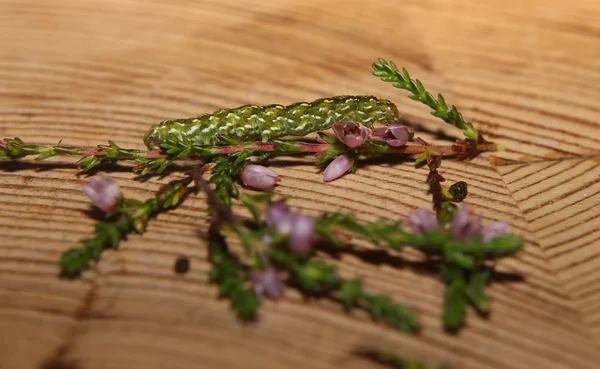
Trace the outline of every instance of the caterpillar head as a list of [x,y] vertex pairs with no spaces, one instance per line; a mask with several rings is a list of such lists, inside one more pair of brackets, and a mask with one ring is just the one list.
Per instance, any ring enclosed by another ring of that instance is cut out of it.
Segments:
[[161,146],[160,145],[161,140],[158,133],[160,125],[153,125],[148,131],[145,135],[144,138],[144,143],[148,148],[149,150],[153,150]]
[[385,117],[385,121],[380,122],[387,125],[388,125],[392,123],[400,121],[401,117],[397,107],[395,104],[388,100],[380,100],[379,103],[380,104],[384,106],[386,113]]

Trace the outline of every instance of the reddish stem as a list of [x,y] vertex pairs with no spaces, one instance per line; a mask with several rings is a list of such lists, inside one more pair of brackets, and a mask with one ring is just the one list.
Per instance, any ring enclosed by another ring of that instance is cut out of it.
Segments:
[[[433,145],[426,146],[418,145],[414,145],[398,147],[390,147],[386,153],[421,154],[427,151],[433,151],[439,154],[450,154],[463,153],[469,150],[486,151],[498,151],[499,147],[495,144],[491,143],[486,143],[475,146],[469,146],[461,144],[445,145],[441,145],[437,146]],[[212,147],[215,154],[228,154],[244,150],[253,150],[265,152],[273,152],[282,151],[275,143],[252,143],[244,144]],[[292,152],[320,153],[335,148],[335,146],[327,143],[297,143],[297,148]],[[368,146],[362,146],[357,150],[362,153],[372,153]]]

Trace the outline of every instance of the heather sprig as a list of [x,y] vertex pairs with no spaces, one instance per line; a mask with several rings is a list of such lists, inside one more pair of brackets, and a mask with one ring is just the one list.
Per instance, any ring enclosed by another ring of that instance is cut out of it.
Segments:
[[422,103],[434,110],[431,114],[462,130],[464,135],[469,139],[474,141],[478,141],[478,134],[470,122],[465,121],[462,115],[454,105],[449,109],[442,95],[438,94],[437,100],[430,92],[429,94],[420,80],[413,80],[406,69],[399,70],[394,62],[389,62],[380,57],[373,65],[374,70],[373,74],[386,82],[392,82],[394,87],[410,91],[413,94],[408,97]]
[[[287,107],[271,108],[298,113],[287,120],[291,124],[300,124],[304,118],[298,118],[307,107],[329,108],[339,122],[319,115],[320,124],[307,125],[319,135],[319,139],[288,140],[270,131],[256,140],[255,132],[245,138],[247,126],[236,126],[240,131],[229,131],[222,126],[215,135],[192,135],[196,131],[168,130],[166,135],[153,135],[151,128],[144,141],[151,151],[124,149],[112,141],[92,148],[57,145],[31,145],[18,138],[0,140],[0,161],[16,160],[35,154],[38,161],[61,155],[81,156],[77,164],[84,172],[107,162],[134,161],[134,171],[144,175],[161,173],[176,160],[194,158],[202,160],[205,165],[201,171],[191,172],[185,179],[172,182],[161,189],[155,197],[144,202],[133,201],[124,197],[115,181],[101,173],[83,188],[94,205],[105,213],[104,219],[96,224],[94,236],[81,241],[83,246],[65,251],[60,261],[62,274],[71,277],[81,273],[108,248],[118,248],[122,239],[132,232],[143,233],[150,218],[181,203],[188,193],[200,188],[207,194],[211,220],[208,241],[211,266],[210,280],[218,285],[219,296],[228,299],[240,318],[246,320],[257,319],[262,298],[277,299],[284,295],[286,286],[294,286],[307,295],[332,298],[348,309],[362,309],[374,317],[404,331],[414,332],[419,329],[418,315],[405,305],[393,301],[391,296],[365,290],[361,276],[341,277],[334,262],[319,259],[319,248],[345,250],[343,233],[349,232],[362,236],[383,250],[399,250],[410,247],[420,251],[436,265],[445,286],[443,325],[449,331],[456,331],[463,326],[469,304],[482,316],[490,312],[490,299],[485,289],[494,279],[493,260],[516,255],[523,246],[523,239],[510,234],[510,224],[499,222],[483,226],[481,217],[458,205],[468,194],[466,182],[458,182],[446,188],[443,184],[445,180],[438,170],[443,157],[451,155],[470,160],[482,152],[501,150],[499,146],[484,139],[453,105],[449,109],[441,94],[436,98],[417,80],[413,80],[405,69],[399,70],[394,63],[381,59],[372,65],[376,76],[412,93],[410,98],[428,105],[436,116],[462,130],[466,138],[451,145],[430,145],[401,124],[396,106],[388,100],[376,99],[378,106],[370,106],[371,97],[338,97],[318,100],[311,104],[294,104]],[[273,170],[259,164],[282,155],[302,155],[313,154],[317,165],[328,164],[322,174],[325,183],[356,171],[362,158],[389,155],[414,156],[417,164],[427,164],[429,171],[427,181],[434,211],[422,208],[411,212],[405,224],[399,219],[360,223],[352,214],[339,212],[310,216],[289,208],[283,201],[276,201],[268,194],[241,196],[241,202],[252,215],[251,219],[244,219],[233,214],[231,203],[241,195],[237,182],[256,190],[273,190],[280,176]],[[415,361],[379,354],[391,363],[417,368],[433,368]],[[189,260],[181,256],[175,263],[175,272],[184,273],[189,269]],[[190,120],[175,120],[175,124],[205,122],[206,116]],[[254,106],[227,110],[231,113],[253,112]],[[236,236],[242,243],[241,253],[229,241]],[[290,128],[270,119],[269,128]],[[374,119],[384,123],[387,127],[374,128]],[[333,136],[316,130],[333,128]],[[212,174],[209,180],[202,179],[202,171]],[[255,111],[269,119],[267,109]],[[351,110],[355,121],[348,119],[347,110]]]
[[284,268],[288,271],[293,282],[297,284],[302,291],[310,295],[326,295],[341,303],[349,311],[355,308],[367,311],[374,319],[381,320],[394,327],[406,332],[415,332],[419,330],[420,326],[417,314],[407,306],[393,301],[389,296],[370,292],[365,289],[360,278],[345,279],[338,275],[336,266],[332,263],[321,260],[307,258],[284,249],[267,248],[263,251],[273,264]]
[[169,155],[159,150],[146,151],[142,150],[124,149],[119,146],[113,141],[109,141],[107,145],[99,145],[95,148],[85,147],[64,146],[59,144],[55,145],[41,145],[27,144],[18,137],[0,140],[0,160],[15,160],[23,158],[27,156],[36,155],[35,161],[41,161],[52,157],[61,155],[76,156],[83,156],[75,163],[83,172],[88,171],[102,163],[115,163],[119,161],[132,161],[138,163],[134,168],[135,172],[145,175],[151,172],[162,173],[171,163],[179,158],[179,156],[173,155]]
[[384,365],[394,369],[450,369],[449,365],[439,364],[428,363],[424,361],[408,357],[390,349],[383,349],[372,346],[358,346],[353,352],[356,355],[373,361]]
[[390,247],[396,251],[408,246],[417,249],[429,257],[440,261],[440,276],[446,287],[444,309],[442,320],[445,329],[452,332],[456,331],[464,325],[467,304],[471,304],[481,315],[489,314],[490,302],[485,289],[492,279],[493,269],[486,262],[516,255],[523,248],[523,239],[511,234],[500,234],[486,240],[482,228],[469,239],[455,239],[452,230],[452,223],[442,227],[437,221],[434,214],[425,209],[418,209],[412,216],[419,219],[413,218],[411,228],[416,231],[411,232],[401,227],[399,222],[386,222],[381,220],[371,223],[359,223],[351,214],[335,213],[326,215],[320,218],[317,229],[318,234],[337,244],[334,234],[341,229],[352,232],[368,239],[377,245]]
[[181,180],[174,181],[161,188],[153,198],[142,202],[120,198],[114,210],[105,214],[105,219],[96,224],[94,236],[81,240],[82,246],[77,248],[73,248],[63,253],[60,259],[61,274],[68,277],[73,277],[78,275],[89,266],[91,262],[99,259],[103,251],[108,248],[118,249],[121,241],[128,233],[144,233],[150,218],[161,212],[174,208],[180,204],[189,193],[196,190],[190,184],[193,178],[187,177]]

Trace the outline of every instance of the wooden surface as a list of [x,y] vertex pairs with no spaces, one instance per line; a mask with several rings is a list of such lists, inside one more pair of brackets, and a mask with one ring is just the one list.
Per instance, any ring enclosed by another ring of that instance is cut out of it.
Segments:
[[[348,355],[356,344],[375,343],[436,362],[447,362],[459,368],[598,368],[600,341],[600,153],[600,2],[580,0],[480,1],[471,0],[353,1],[188,1],[96,0],[68,1],[0,0],[0,135],[45,144],[95,145],[112,139],[127,147],[142,148],[141,138],[149,126],[163,119],[188,116],[248,103],[287,103],[338,94],[373,94],[394,100],[415,130],[459,134],[429,116],[427,108],[406,99],[404,93],[370,76],[370,65],[379,55],[395,61],[458,107],[487,137],[508,147],[499,155],[486,154],[469,163],[444,162],[442,173],[451,181],[466,180],[470,185],[469,205],[485,214],[486,221],[509,220],[528,242],[519,258],[502,262],[499,268],[522,274],[526,281],[498,284],[493,287],[493,315],[486,321],[470,313],[467,328],[456,337],[444,334],[439,327],[442,286],[437,278],[414,268],[369,264],[349,255],[339,261],[343,273],[365,275],[368,286],[410,304],[422,314],[423,334],[408,336],[373,322],[363,314],[345,315],[337,305],[327,301],[304,301],[298,293],[289,290],[281,301],[265,303],[259,323],[247,326],[238,322],[207,277],[206,245],[197,235],[206,225],[203,198],[192,198],[179,209],[159,217],[144,236],[131,236],[119,252],[107,252],[99,264],[81,279],[71,282],[56,278],[60,253],[91,233],[94,221],[86,212],[91,208],[80,188],[86,177],[76,177],[72,160],[1,165],[0,172],[0,369],[204,368],[374,368],[378,366]],[[301,162],[275,168],[284,177],[276,190],[309,213],[339,208],[355,211],[363,220],[403,218],[413,208],[428,205],[424,171],[407,163],[371,165],[330,185],[322,182],[318,168]],[[129,197],[145,199],[170,178],[138,182],[127,168],[113,174]],[[180,253],[191,256],[192,271],[183,277],[172,274],[172,262]],[[440,143],[445,141],[424,132],[421,136]]]

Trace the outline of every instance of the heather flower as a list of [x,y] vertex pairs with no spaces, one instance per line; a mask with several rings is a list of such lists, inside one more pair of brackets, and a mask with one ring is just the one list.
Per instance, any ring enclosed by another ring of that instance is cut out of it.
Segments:
[[83,191],[96,207],[105,212],[110,212],[115,210],[121,197],[121,192],[119,186],[110,176],[103,172],[101,172],[90,178],[89,184],[85,184],[81,187]]
[[461,207],[457,209],[457,210],[453,218],[451,226],[451,231],[454,239],[461,240],[466,240],[481,235],[482,228],[480,215],[471,216],[469,209],[466,207]]
[[483,227],[481,233],[485,242],[497,237],[502,236],[510,232],[511,226],[509,223],[503,222],[496,222]]
[[[297,213],[290,210],[284,202],[277,202],[270,207],[267,211],[266,220],[266,224],[269,229],[274,230],[281,235],[288,236],[289,244],[292,250],[299,252],[305,252],[311,248],[316,238],[315,233],[316,221],[313,217]],[[267,244],[271,242],[271,237],[267,235],[265,240]]]
[[267,227],[271,228],[275,227],[282,217],[287,216],[291,211],[287,205],[284,201],[278,201],[270,206],[267,210],[267,214],[266,215],[265,220]]
[[257,271],[252,274],[252,279],[254,290],[257,296],[261,298],[265,297],[277,300],[283,293],[285,285],[278,274],[276,269],[272,267],[268,267],[267,269]]
[[251,164],[249,164],[242,169],[240,173],[240,177],[243,183],[248,186],[253,188],[258,189],[264,190],[272,188],[279,179],[277,173],[263,166]]
[[441,227],[436,216],[433,212],[425,208],[420,208],[411,212],[408,216],[408,225],[411,230],[415,233],[425,233],[433,230],[437,230]]
[[303,252],[310,250],[315,240],[315,233],[316,221],[313,217],[301,214],[297,214],[294,220],[294,224],[289,239],[292,250],[299,252]]
[[379,137],[383,139],[391,146],[396,147],[405,145],[409,139],[409,132],[407,127],[403,125],[397,124],[392,124],[387,127],[383,127],[377,128],[373,130],[373,136]]
[[337,139],[344,143],[344,144],[350,148],[354,148],[359,146],[366,142],[368,138],[370,133],[368,129],[359,125],[359,124],[355,122],[350,120],[343,124],[339,122],[334,124],[332,128]]
[[342,176],[352,167],[354,163],[347,154],[342,154],[337,157],[328,165],[324,171],[323,176],[323,181],[327,182],[332,181]]

